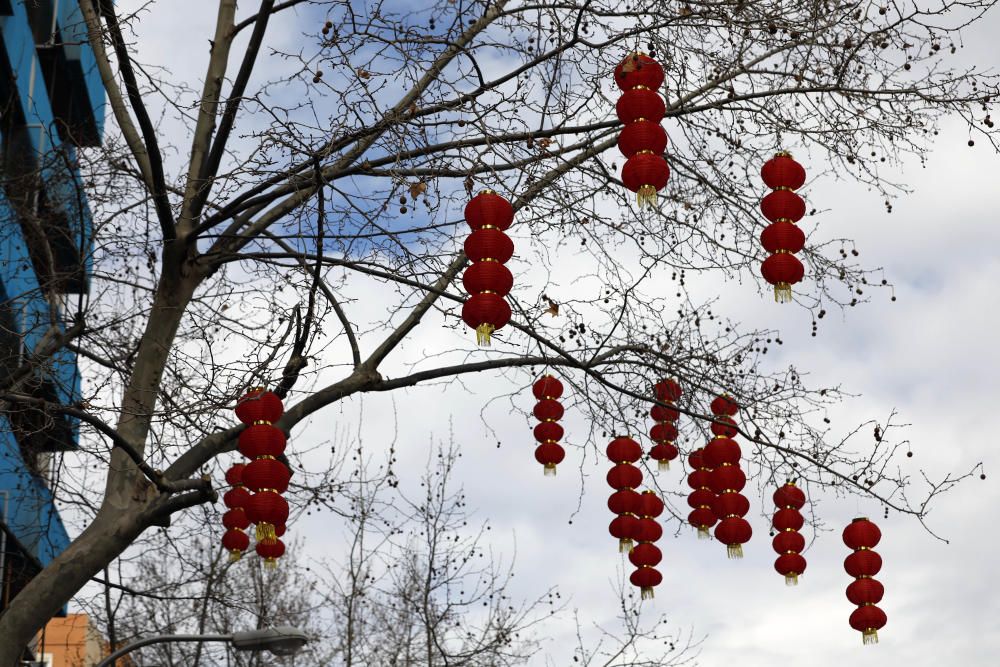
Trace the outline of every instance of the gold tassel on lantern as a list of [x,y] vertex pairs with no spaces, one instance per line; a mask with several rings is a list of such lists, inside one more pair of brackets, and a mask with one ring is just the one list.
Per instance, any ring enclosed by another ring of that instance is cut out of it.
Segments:
[[659,460],[657,466],[659,471],[666,471],[670,469],[669,461],[665,460]]
[[868,628],[862,632],[863,638],[863,644],[867,645],[870,644],[874,644],[878,643],[878,639],[877,630],[873,628]]
[[649,599],[654,599],[654,589],[651,587],[643,587],[639,590],[641,590],[640,597],[642,600]]
[[697,532],[697,538],[702,540],[707,539],[711,539],[711,535],[709,531],[707,526],[699,526]]
[[631,552],[634,544],[632,538],[623,538],[619,540],[619,553],[627,553]]
[[242,551],[238,549],[233,549],[235,550],[230,551],[229,562],[233,563],[239,561],[242,555]]
[[494,325],[487,323],[482,323],[476,328],[477,338],[477,344],[480,346],[490,346],[491,335],[495,329]]
[[544,465],[543,472],[544,476],[556,476],[556,464],[548,463]]
[[650,185],[642,185],[637,191],[637,203],[640,208],[647,206],[651,207],[655,206],[657,198],[657,192],[654,186]]
[[774,285],[775,301],[779,303],[788,303],[792,301],[792,288],[790,284],[785,282],[780,282]]
[[741,544],[738,543],[736,544],[727,545],[727,554],[728,558],[733,559],[739,559],[743,558],[743,550]]
[[794,573],[789,574],[785,575],[785,580],[786,586],[797,586],[798,582],[798,574]]
[[259,523],[256,527],[256,538],[258,542],[273,543],[277,538],[275,527],[273,524],[267,523]]
[[277,567],[277,559],[273,558],[264,558],[264,567],[269,570],[275,570]]

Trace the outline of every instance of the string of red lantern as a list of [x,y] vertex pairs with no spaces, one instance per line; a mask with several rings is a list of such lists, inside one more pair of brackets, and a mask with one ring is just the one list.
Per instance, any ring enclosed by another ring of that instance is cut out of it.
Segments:
[[238,437],[239,449],[251,462],[243,469],[242,482],[254,493],[245,506],[246,517],[256,525],[256,551],[268,567],[276,567],[276,561],[284,552],[284,546],[279,538],[284,532],[290,508],[282,495],[287,489],[290,478],[290,472],[287,466],[277,459],[285,451],[286,441],[284,433],[272,424],[283,415],[283,406],[279,396],[262,388],[254,388],[241,398],[236,407],[236,415],[247,426]]
[[617,116],[624,126],[618,141],[618,146],[626,160],[622,170],[622,181],[628,189],[636,193],[639,206],[655,204],[657,192],[665,187],[669,178],[670,170],[663,156],[668,141],[667,136],[660,123],[665,113],[665,103],[657,92],[664,81],[664,71],[657,61],[642,53],[633,53],[626,57],[615,69],[615,82],[623,92],[616,105]]
[[678,451],[674,443],[679,434],[675,423],[679,418],[679,413],[673,404],[680,398],[682,392],[677,382],[671,379],[665,379],[654,385],[654,394],[659,403],[651,408],[650,415],[655,422],[649,433],[651,438],[655,444],[649,451],[649,456],[658,462],[658,470],[669,470],[669,462],[678,457]]
[[803,167],[786,152],[780,152],[762,166],[761,175],[766,185],[774,190],[761,200],[761,211],[771,223],[763,231],[760,238],[763,246],[771,255],[762,263],[761,272],[766,281],[774,286],[775,300],[780,303],[792,301],[792,286],[804,277],[804,266],[794,255],[804,247],[805,235],[796,224],[805,214],[805,202],[795,191],[804,184],[806,175]]
[[659,540],[663,532],[662,528],[656,519],[664,511],[664,503],[653,491],[647,490],[639,494],[638,511],[638,519],[635,534],[636,544],[630,551],[628,555],[630,562],[638,568],[630,575],[630,582],[640,588],[640,599],[654,598],[653,588],[662,582],[662,575],[655,567],[662,559],[662,551],[652,543]]
[[630,551],[639,528],[639,519],[636,512],[640,509],[637,499],[639,495],[634,491],[642,482],[642,471],[632,464],[642,457],[642,449],[636,441],[626,436],[614,438],[609,444],[606,451],[609,459],[615,464],[607,473],[607,482],[616,491],[607,502],[610,510],[618,515],[609,525],[609,533],[619,540],[619,552]]
[[806,560],[801,554],[805,547],[805,540],[799,531],[804,523],[800,510],[806,502],[805,493],[790,481],[777,489],[773,495],[776,511],[773,517],[772,524],[777,532],[772,541],[772,545],[778,556],[774,565],[776,571],[785,577],[786,585],[795,585],[806,568]]
[[538,401],[533,412],[540,423],[534,427],[534,435],[539,444],[535,450],[535,459],[544,466],[544,475],[556,475],[556,465],[563,461],[565,452],[559,441],[564,437],[564,429],[557,423],[564,413],[564,409],[558,399],[563,395],[563,384],[552,375],[546,374],[534,383],[532,390],[535,397]]
[[704,448],[698,448],[689,454],[688,461],[693,471],[688,475],[687,483],[693,489],[687,500],[689,506],[693,508],[688,517],[689,524],[696,528],[699,539],[706,539],[710,537],[709,529],[716,524],[717,518],[712,508],[716,496],[711,489],[711,470],[707,465],[704,459]]
[[228,510],[223,514],[222,521],[226,531],[222,538],[222,545],[230,554],[230,561],[234,562],[239,560],[249,547],[249,538],[244,531],[250,524],[244,509],[251,498],[250,494],[242,483],[242,476],[245,465],[240,462],[230,467],[226,474],[226,480],[231,488],[223,495],[223,501]]
[[887,615],[876,605],[883,597],[885,587],[873,577],[881,571],[882,559],[873,549],[880,541],[881,533],[877,526],[866,518],[856,518],[843,530],[843,542],[854,551],[844,560],[844,567],[848,574],[857,579],[848,586],[846,593],[849,600],[858,607],[851,615],[849,620],[851,627],[862,633],[864,644],[878,643],[877,631],[886,625]]
[[511,310],[505,298],[513,286],[513,275],[504,265],[513,255],[513,241],[503,232],[511,226],[514,218],[514,211],[509,201],[491,190],[484,190],[469,201],[465,208],[465,219],[473,230],[464,245],[466,254],[472,263],[463,274],[463,285],[470,296],[463,305],[462,316],[465,323],[476,331],[478,345],[489,346],[493,332],[505,326],[511,318]]
[[743,558],[742,545],[750,540],[753,531],[744,517],[749,510],[749,501],[741,492],[746,483],[746,476],[740,467],[741,450],[733,438],[738,433],[732,416],[739,410],[737,405],[729,396],[719,396],[713,400],[710,407],[715,419],[711,426],[714,437],[705,448],[703,457],[706,466],[710,469],[710,488],[716,496],[712,504],[713,514],[720,520],[715,529],[715,538],[727,546],[728,558]]

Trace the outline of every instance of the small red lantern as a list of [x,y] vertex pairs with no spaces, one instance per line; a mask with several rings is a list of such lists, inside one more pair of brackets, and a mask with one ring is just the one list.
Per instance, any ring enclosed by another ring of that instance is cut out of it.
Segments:
[[256,535],[258,542],[266,542],[276,539],[275,528],[279,525],[286,524],[289,513],[289,506],[280,494],[271,490],[263,490],[253,495],[245,510],[247,516],[256,526]]
[[513,285],[513,276],[503,264],[511,258],[513,251],[513,244],[504,232],[513,223],[514,211],[509,201],[491,190],[485,190],[471,199],[465,208],[465,218],[473,231],[465,243],[466,254],[473,263],[463,274],[463,284],[470,296],[463,305],[462,314],[463,321],[477,332],[477,343],[481,346],[488,346],[494,331],[506,325],[511,317],[511,310],[504,297],[509,293]]
[[275,538],[272,542],[258,542],[255,548],[258,555],[263,558],[265,567],[269,569],[274,569],[277,565],[277,559],[284,555],[285,551],[285,547],[283,543],[280,539]]
[[565,431],[557,422],[564,415],[564,409],[558,399],[562,396],[564,389],[562,383],[554,376],[546,374],[533,384],[532,391],[538,401],[532,413],[541,421],[534,429],[534,435],[539,444],[535,451],[535,459],[543,465],[544,475],[556,475],[556,465],[565,459],[565,450],[559,443]]
[[688,522],[697,529],[699,539],[706,539],[710,538],[709,529],[716,524],[717,518],[711,508],[715,498],[710,486],[711,472],[704,459],[704,450],[700,448],[690,453],[688,460],[693,470],[688,476],[688,484],[693,490],[688,499],[688,505],[694,508],[688,518]]
[[849,621],[852,628],[861,632],[864,644],[878,643],[877,631],[887,624],[886,614],[876,604],[881,601],[885,589],[874,577],[881,570],[882,558],[872,549],[880,542],[881,534],[877,526],[866,518],[856,518],[843,530],[843,542],[855,551],[845,559],[844,567],[848,574],[857,579],[847,587],[846,593],[849,600],[859,606],[851,615]]
[[232,487],[224,494],[223,499],[228,511],[223,514],[222,521],[223,525],[227,530],[223,536],[222,544],[230,553],[230,561],[238,561],[249,545],[249,538],[242,532],[250,525],[244,510],[251,497],[243,483],[243,476],[246,466],[240,462],[231,466],[227,471],[225,477],[227,482]]
[[722,421],[722,429],[716,430],[716,423],[712,424],[715,436],[704,449],[703,458],[705,465],[711,470],[710,488],[718,496],[711,505],[713,514],[721,521],[715,529],[715,537],[727,546],[727,555],[731,558],[743,558],[742,545],[751,539],[752,531],[748,522],[743,518],[749,511],[749,501],[740,492],[745,486],[746,476],[740,467],[741,450],[732,438],[736,433],[735,421],[732,417],[739,409],[738,405],[729,395],[720,395],[713,400],[710,407],[717,421]]
[[663,68],[654,60],[645,54],[632,53],[615,68],[615,82],[624,91],[616,104],[616,114],[624,126],[618,141],[618,147],[627,159],[622,170],[622,181],[629,190],[637,193],[637,201],[640,207],[655,204],[657,192],[665,187],[668,181],[670,170],[662,155],[668,143],[667,136],[660,123],[665,113],[665,103],[657,91],[664,81]]
[[241,431],[238,437],[238,444],[241,453],[249,459],[255,459],[262,456],[277,457],[284,452],[286,445],[286,437],[280,429],[267,422],[259,421]]
[[611,534],[619,540],[619,552],[626,552],[630,549],[639,526],[638,513],[642,507],[641,497],[634,490],[642,482],[642,472],[632,464],[642,456],[642,450],[638,443],[626,436],[615,437],[609,444],[606,451],[610,460],[615,464],[608,473],[607,480],[610,486],[617,490],[608,500],[609,509],[618,514],[609,527]]
[[235,529],[227,529],[222,538],[222,546],[230,553],[229,560],[232,562],[238,561],[244,553],[248,550],[249,544],[249,537],[243,530]]
[[789,481],[774,492],[773,497],[776,508],[773,524],[778,531],[771,544],[778,555],[774,566],[776,571],[785,577],[786,585],[796,585],[806,566],[806,560],[801,554],[805,546],[805,541],[799,531],[804,522],[800,510],[806,502],[805,494],[793,482]]
[[679,413],[673,403],[680,398],[682,392],[677,382],[671,379],[666,379],[654,384],[654,397],[666,405],[655,404],[649,413],[655,423],[650,430],[650,437],[653,441],[654,445],[649,452],[650,457],[658,462],[658,470],[669,470],[669,463],[677,457],[679,452],[674,442],[678,436],[678,431],[675,423],[679,417]]
[[794,224],[804,216],[806,209],[804,200],[795,191],[805,183],[805,169],[786,152],[780,152],[763,166],[761,174],[766,185],[774,190],[761,201],[761,212],[772,224],[765,228],[761,235],[761,243],[770,255],[761,266],[761,273],[765,280],[774,286],[775,300],[780,303],[792,301],[792,285],[802,280],[804,273],[804,266],[794,255],[803,249],[806,235]]
[[661,539],[663,531],[656,519],[664,510],[664,503],[652,490],[646,490],[640,496],[639,509],[640,513],[635,538],[638,543],[629,554],[629,561],[638,568],[630,577],[631,583],[640,588],[641,600],[654,597],[653,588],[662,582],[662,576],[655,568],[662,558],[662,552],[651,543]]

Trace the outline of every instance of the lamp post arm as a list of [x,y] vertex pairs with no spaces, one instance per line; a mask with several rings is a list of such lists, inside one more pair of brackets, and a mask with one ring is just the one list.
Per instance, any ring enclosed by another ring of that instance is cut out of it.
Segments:
[[217,634],[213,635],[159,635],[146,638],[129,644],[114,652],[106,658],[96,665],[96,667],[112,667],[116,659],[125,655],[136,649],[153,644],[177,642],[229,642],[233,639],[233,635],[229,634]]

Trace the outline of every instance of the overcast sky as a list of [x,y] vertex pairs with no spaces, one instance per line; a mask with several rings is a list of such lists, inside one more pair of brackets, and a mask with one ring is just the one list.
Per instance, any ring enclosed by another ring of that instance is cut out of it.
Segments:
[[[972,479],[937,502],[928,525],[951,544],[936,540],[914,520],[894,515],[883,521],[878,504],[821,496],[821,511],[831,532],[821,533],[805,554],[810,564],[798,587],[787,587],[771,567],[774,558],[755,486],[749,486],[755,535],[742,561],[729,561],[719,543],[699,541],[687,530],[664,538],[663,582],[647,611],[667,614],[671,625],[705,636],[699,663],[706,665],[740,664],[748,667],[795,663],[817,667],[880,665],[996,664],[1000,649],[1000,575],[995,565],[1000,539],[990,536],[993,510],[1000,505],[1000,457],[992,440],[1000,356],[995,343],[997,288],[1000,284],[998,156],[981,141],[972,149],[960,124],[946,123],[926,167],[909,163],[902,177],[916,192],[897,201],[889,215],[876,193],[832,181],[811,184],[810,194],[826,211],[817,222],[855,240],[868,266],[883,266],[899,300],[891,304],[886,294],[843,314],[832,310],[811,339],[809,313],[728,286],[717,309],[752,327],[780,326],[786,344],[769,355],[776,368],[793,362],[808,372],[812,386],[838,384],[857,395],[833,411],[835,425],[885,418],[894,408],[906,424],[915,457],[903,462],[919,484],[919,469],[962,471],[983,460],[988,479]],[[523,418],[512,416],[504,403],[480,410],[492,387],[480,381],[478,397],[430,387],[356,400],[336,412],[337,427],[356,432],[360,419],[367,442],[388,441],[395,427],[377,415],[393,400],[402,413],[419,404],[422,420],[405,424],[398,443],[402,469],[422,470],[430,437],[446,437],[450,420],[465,454],[458,473],[479,519],[490,519],[494,547],[516,555],[517,590],[530,597],[538,588],[556,584],[584,619],[610,624],[617,612],[613,582],[620,578],[621,560],[607,534],[605,467],[590,460],[584,467],[586,493],[579,499],[581,476],[571,468],[555,478],[544,478],[531,457],[531,439]],[[850,580],[841,566],[848,551],[839,538],[840,528],[859,512],[874,518],[882,529],[884,608],[889,619],[878,646],[865,647],[846,621],[853,608],[843,594]],[[140,60],[169,63],[175,78],[199,79],[214,12],[197,11],[202,0],[170,0],[139,25]],[[312,516],[291,529],[307,538],[305,549],[317,555],[337,550],[339,525],[331,517]],[[997,61],[1000,14],[992,14],[967,43],[966,58],[990,66]],[[563,665],[575,631],[568,615],[546,627],[546,652]],[[499,450],[483,425],[483,415],[492,428],[524,435],[522,443],[509,436]],[[277,22],[277,39],[297,39],[293,14]],[[677,468],[659,477],[684,484]],[[138,0],[119,0],[120,12],[128,12]],[[587,429],[569,414],[566,429]],[[323,436],[305,429],[298,437],[306,441]]]

